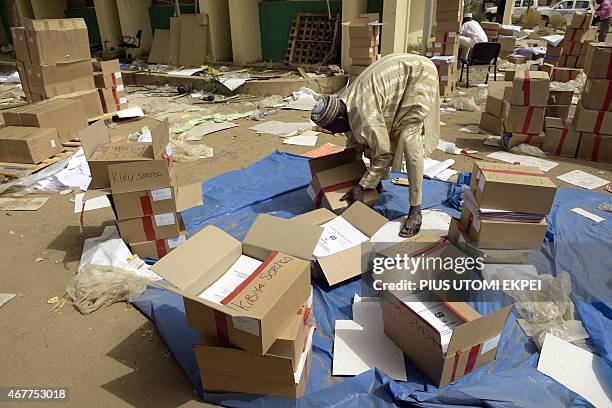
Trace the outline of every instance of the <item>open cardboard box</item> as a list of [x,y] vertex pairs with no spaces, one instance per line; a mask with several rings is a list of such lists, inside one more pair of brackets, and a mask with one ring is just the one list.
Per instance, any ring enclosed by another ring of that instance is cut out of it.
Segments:
[[[312,180],[307,192],[314,201],[317,208],[326,207],[338,215],[348,207],[347,201],[340,201],[341,197],[359,183],[363,175],[367,170],[365,165],[361,159],[356,157],[356,153],[352,150],[345,150],[341,152],[309,160],[309,165],[312,176]],[[367,205],[371,205],[378,200],[380,194],[375,190],[369,190],[364,193],[364,200]]]
[[[381,295],[381,303],[385,333],[435,385],[443,386],[494,360],[498,344],[507,318],[512,306],[504,307],[484,317],[466,303],[457,301],[450,302],[440,298],[439,302],[452,316],[443,316],[449,320],[455,320],[457,324],[450,333],[444,334],[414,308],[405,303],[403,299],[416,293],[409,291],[398,291],[384,290]],[[469,257],[448,242],[436,242],[438,238],[424,234],[419,234],[381,252],[381,256],[393,257],[397,254],[409,254],[440,257]],[[412,271],[400,271],[407,275]],[[429,297],[437,297],[432,293],[428,293]],[[385,274],[383,280],[390,282]],[[395,275],[392,279],[396,281],[399,276]],[[415,277],[406,277],[413,281]],[[434,306],[429,303],[428,308]]]
[[152,142],[121,142],[111,143],[110,132],[102,120],[78,132],[89,166],[92,179],[89,187],[93,189],[110,188],[115,193],[161,188],[171,184],[171,172],[169,168],[171,161],[165,151],[169,141],[168,120],[164,121],[149,129],[152,135]]
[[[262,214],[255,220],[242,243],[216,227],[208,226],[203,229],[156,263],[151,269],[176,287],[175,291],[183,296],[187,323],[206,338],[216,338],[261,356],[266,353],[282,332],[284,323],[307,301],[311,293],[309,260],[322,232],[322,228]],[[200,298],[200,294],[221,278],[242,254],[264,262],[251,275],[220,303]]]
[[[350,279],[370,270],[372,258],[374,254],[374,244],[368,241],[359,245],[316,259],[313,266],[313,275],[317,280],[326,282],[331,286]],[[370,238],[387,223],[387,219],[361,202],[356,202],[339,216],[326,209],[319,209],[293,218],[293,220],[312,225],[322,225],[338,217],[344,219],[363,234]]]

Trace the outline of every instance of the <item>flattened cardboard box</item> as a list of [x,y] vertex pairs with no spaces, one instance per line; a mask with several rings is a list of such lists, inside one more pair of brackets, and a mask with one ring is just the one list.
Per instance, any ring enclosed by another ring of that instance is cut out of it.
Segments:
[[546,136],[542,146],[542,150],[549,153],[560,156],[572,157],[576,157],[576,154],[581,136],[581,132],[575,130],[571,121],[567,121],[552,117],[546,117],[545,130]]
[[503,118],[494,116],[490,113],[485,111],[486,112],[482,112],[479,127],[484,130],[494,135],[502,136],[504,132],[503,122]]
[[133,243],[129,244],[131,251],[143,259],[148,258],[158,260],[188,240],[185,232],[181,232],[178,236],[169,238],[152,241],[148,241]]
[[[369,270],[371,266],[374,249],[372,242],[368,241],[360,245],[349,248],[339,252],[316,259],[312,269],[313,277],[319,281],[325,282],[330,286],[337,284],[357,276]],[[387,219],[361,202],[356,202],[339,216],[344,219],[363,234],[370,238],[387,223]],[[293,220],[312,225],[321,225],[336,218],[335,214],[326,209],[319,209],[293,218]]]
[[545,113],[545,107],[527,106],[522,106],[512,105],[508,103],[505,103],[504,127],[507,132],[514,132],[528,134],[534,134],[538,133],[543,129]]
[[92,90],[73,93],[62,95],[55,97],[58,99],[72,99],[77,101],[84,107],[86,116],[87,116],[88,120],[96,119],[105,114],[102,105],[97,89],[92,89]]
[[585,84],[581,99],[582,104],[585,108],[600,111],[612,111],[612,80],[587,78]]
[[77,18],[73,19],[59,19],[35,20],[25,19],[26,38],[28,39],[28,44],[30,59],[32,62],[40,65],[49,65],[59,63],[66,63],[87,60],[91,57],[90,53],[87,27],[83,18]]
[[185,228],[180,214],[169,212],[171,213],[158,214],[136,218],[121,220],[116,220],[116,224],[122,239],[127,243],[140,243],[146,241],[156,241],[179,236]]
[[610,135],[612,134],[612,112],[604,111],[599,111],[585,108],[582,104],[582,100],[578,102],[575,113],[573,123],[576,130],[583,132],[596,133]]
[[475,162],[472,175],[470,187],[480,208],[494,209],[544,215],[549,213],[556,193],[556,186],[545,173],[536,167],[488,162]]
[[462,230],[467,232],[471,242],[474,242],[477,247],[488,249],[540,249],[548,226],[544,219],[537,223],[510,221],[501,221],[483,220],[479,219],[477,215],[472,213],[467,206],[464,205],[460,220]]
[[544,140],[544,135],[540,133],[538,134],[526,134],[513,132],[505,132],[502,136],[502,144],[505,149],[510,149],[521,144],[527,144],[538,147],[541,147],[542,143]]
[[515,72],[508,102],[512,105],[545,107],[547,102],[550,84],[549,76],[546,72],[538,71],[521,70]]
[[16,60],[23,62],[30,62],[29,50],[28,45],[28,41],[26,36],[26,32],[24,27],[10,27],[11,32],[16,55]]
[[24,64],[28,73],[29,87],[31,91],[41,95],[46,98],[50,98],[61,95],[95,89],[92,66],[89,61],[81,61],[77,62],[48,65]]
[[[454,327],[446,352],[443,351],[440,332],[408,306],[402,299],[411,293],[388,291],[383,291],[381,295],[381,304],[385,333],[431,381],[435,385],[444,386],[494,360],[498,344],[506,321],[512,306],[508,306],[483,317],[465,302],[442,302],[450,309],[465,323]],[[420,234],[389,249],[390,253],[403,253],[411,251],[410,243],[423,244],[433,238]],[[455,248],[451,256],[467,257],[462,252]],[[453,247],[449,244],[441,244],[445,251],[451,252]]]
[[588,78],[595,79],[607,79],[612,80],[612,44],[596,42],[597,43],[589,43],[588,46],[584,66],[584,70]]
[[63,148],[56,129],[25,127],[17,127],[9,126],[0,129],[0,162],[36,164],[52,156],[61,152]]
[[[113,182],[115,193],[161,188],[171,184],[171,176],[165,150],[168,143],[168,120],[158,123],[159,130],[150,128],[152,132],[152,143],[131,143],[125,142],[111,143],[111,136],[103,121],[99,121],[78,133],[89,165],[92,180],[89,188],[94,189],[110,188],[109,165],[126,164],[125,167],[116,168],[116,178]],[[119,130],[113,130],[127,137],[123,129]],[[129,166],[130,162],[136,162],[135,166]]]
[[[176,287],[175,291],[184,297],[185,311],[188,324],[207,338],[216,338],[259,355],[265,354],[283,331],[283,325],[307,300],[311,294],[310,277],[310,258],[322,232],[320,227],[260,214],[249,230],[242,244],[228,234],[213,226],[207,226],[156,263],[151,269]],[[242,254],[263,261],[262,265],[241,285],[220,304],[198,297],[202,292],[219,279]],[[206,259],[206,264],[200,261]]]
[[172,212],[181,212],[189,208],[202,205],[202,193],[201,182],[197,182],[189,185],[175,186],[169,186],[148,190],[112,194],[111,201],[117,220],[142,217],[147,215],[162,214]]
[[[357,159],[354,151],[350,150],[345,150],[338,153],[309,160],[309,165],[311,172],[313,178],[307,192],[314,201],[316,208],[325,207],[337,214],[339,214],[348,207],[348,202],[339,200],[344,194],[358,184],[366,170],[365,165],[361,159]],[[364,193],[364,202],[368,205],[373,205],[379,198],[379,193],[375,190],[369,190]]]
[[583,132],[580,141],[576,157],[580,159],[612,163],[612,136],[606,135]]

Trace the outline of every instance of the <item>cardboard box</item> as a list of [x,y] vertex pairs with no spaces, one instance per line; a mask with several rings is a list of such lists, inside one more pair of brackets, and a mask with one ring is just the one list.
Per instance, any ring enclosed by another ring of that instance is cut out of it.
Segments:
[[89,121],[95,120],[104,115],[104,111],[100,97],[97,89],[93,89],[88,91],[83,91],[61,95],[54,98],[61,99],[68,99],[75,100],[79,103],[84,107],[86,116]]
[[548,105],[546,108],[545,112],[545,116],[548,117],[552,117],[556,118],[567,119],[569,115],[571,105]]
[[583,159],[595,161],[612,163],[612,136],[606,135],[583,132],[580,141],[576,157],[580,159]]
[[578,76],[583,70],[578,68],[554,67],[551,77],[551,81],[562,82],[568,82],[577,78]]
[[29,50],[28,43],[26,35],[26,31],[24,27],[10,27],[11,32],[16,55],[16,60],[23,62],[30,62]]
[[520,70],[515,73],[509,99],[509,105],[526,106],[535,106],[542,107],[546,106],[550,84],[549,76],[546,72],[538,71]]
[[434,63],[438,72],[439,79],[444,81],[448,81],[453,75],[457,73],[456,61],[452,61],[449,63],[442,61],[436,60],[432,60]]
[[[307,300],[311,294],[310,277],[310,258],[322,231],[320,227],[265,215],[259,215],[248,232],[242,243],[216,227],[207,226],[153,265],[151,269],[176,287],[175,291],[183,296],[187,323],[198,332],[207,338],[223,340],[233,345],[261,356],[267,352],[283,330],[284,325]],[[242,254],[264,262],[248,278],[220,303],[213,302],[198,296],[224,275]],[[253,297],[253,290],[259,293]]]
[[152,143],[133,143],[123,142],[111,143],[111,136],[103,121],[99,121],[78,133],[89,165],[92,179],[89,188],[94,189],[111,188],[111,182],[109,166],[113,165],[124,164],[125,166],[115,168],[111,174],[115,193],[163,188],[171,184],[171,174],[168,166],[172,163],[168,160],[165,149],[168,143],[169,133],[167,120],[149,128],[152,134]]
[[489,83],[488,88],[488,93],[485,107],[485,111],[497,117],[503,117],[505,109],[504,106],[503,101],[508,99],[511,91],[512,82],[508,81],[494,81]]
[[582,105],[586,108],[601,111],[612,111],[612,80],[587,78],[581,98]]
[[501,50],[504,51],[508,51],[513,52],[516,46],[516,38],[512,36],[503,36],[499,35],[497,38],[497,43],[498,41],[501,45]]
[[459,31],[445,31],[437,30],[435,36],[435,41],[437,42],[450,44],[459,43]]
[[456,91],[456,81],[452,80],[453,81],[440,81],[439,87],[441,96],[447,96],[451,94]]
[[77,18],[73,19],[39,19],[37,20],[25,19],[26,38],[28,39],[30,60],[35,64],[44,65],[48,65],[60,63],[66,63],[89,60],[91,56],[89,46],[88,32],[85,22],[82,18]]
[[185,229],[181,216],[179,214],[170,212],[171,213],[158,214],[136,218],[120,220],[116,220],[116,224],[122,239],[127,243],[140,243],[146,241],[155,241],[179,236]]
[[609,135],[612,134],[612,112],[604,111],[599,111],[585,108],[583,105],[582,100],[578,102],[575,113],[573,122],[576,130],[583,132],[596,133]]
[[202,205],[202,189],[201,182],[197,182],[189,185],[175,186],[168,186],[150,190],[118,193],[111,194],[112,206],[115,212],[116,218],[120,220],[140,217],[157,214],[180,212],[195,206]]
[[499,136],[503,135],[504,128],[503,127],[503,118],[497,117],[490,113],[485,111],[486,112],[482,112],[479,127],[484,130],[494,135],[499,135]]
[[504,127],[507,132],[526,133],[539,133],[543,128],[544,123],[545,107],[530,106],[520,106],[514,105],[504,102],[505,108],[504,123]]
[[493,209],[543,215],[549,213],[556,193],[556,185],[550,180],[546,174],[536,167],[488,162],[474,162],[470,187],[480,208]]
[[25,127],[18,127],[8,126],[0,129],[0,161],[11,163],[18,163],[37,164],[50,157],[61,152],[63,149],[56,129]]
[[26,95],[30,93],[31,93],[31,91],[29,87],[29,82],[27,72],[25,65],[25,63],[18,60],[16,60],[16,66],[19,76],[22,87],[23,90]]
[[545,72],[547,72],[551,78],[551,81],[554,80],[553,77],[553,71],[555,70],[556,62],[555,64],[547,63],[542,63],[542,64],[538,66],[538,70]]
[[[309,160],[309,165],[312,177],[311,184],[307,191],[309,195],[314,202],[316,208],[326,207],[338,215],[348,207],[348,202],[340,200],[344,194],[350,190],[359,183],[364,174],[367,170],[362,160],[356,158],[355,152],[351,150],[345,150],[341,152]],[[379,196],[378,192],[374,189],[365,191],[364,196],[364,202],[368,205],[372,205],[378,200]]]
[[366,59],[375,58],[378,53],[378,47],[355,47],[351,46],[349,49],[349,55],[351,58]]
[[117,77],[121,79],[121,71],[120,64],[118,59],[112,59],[114,60],[100,61],[92,61],[92,67],[94,72],[98,72],[107,75],[114,74],[118,74]]
[[[552,46],[547,46],[545,60],[547,59],[546,57],[557,57],[561,56],[563,47],[562,45],[554,47]],[[555,59],[558,60],[558,59],[559,58]]]
[[520,133],[504,132],[501,139],[503,147],[506,149],[510,149],[515,146],[522,144],[527,144],[538,147],[541,147],[542,143],[544,140],[544,135],[540,133],[536,134],[524,134]]
[[306,349],[307,343],[309,339],[311,330],[316,322],[312,317],[312,294],[308,303],[300,308],[286,323],[284,328],[277,339],[269,349],[267,354],[286,358],[290,359],[294,367],[298,365],[303,353]]
[[136,243],[130,243],[129,246],[132,252],[143,259],[145,258],[158,260],[186,241],[187,238],[186,233],[182,232],[179,236],[170,238],[162,239],[154,241],[148,241]]
[[461,28],[461,20],[455,19],[457,20],[451,21],[437,21],[435,25],[436,25],[436,32],[459,32]]
[[565,41],[563,46],[563,50],[562,59],[564,55],[568,56],[576,56],[580,55],[581,43],[579,42]]
[[359,75],[369,67],[367,66],[363,66],[351,65],[349,71],[351,75],[359,76],[357,75]]
[[95,89],[92,67],[88,60],[78,62],[49,65],[25,64],[28,74],[28,82],[30,90],[41,95],[46,98],[50,98],[61,95]]
[[597,42],[595,43],[589,43],[588,45],[586,57],[584,65],[584,70],[587,76],[592,79],[607,79],[612,80],[612,43],[601,43]]
[[352,58],[351,61],[352,64],[358,66],[368,66],[380,59],[380,54],[367,58]]
[[575,68],[577,67],[578,57],[579,56],[566,55],[562,55],[559,60],[558,66],[562,67]]
[[527,58],[526,56],[518,54],[510,54],[507,59],[509,63],[510,62],[516,64],[522,64],[526,63],[528,59]]
[[593,13],[589,11],[590,12],[575,12],[572,17],[572,19],[568,27],[571,28],[587,29],[591,25],[593,17]]
[[498,22],[481,21],[480,24],[487,36],[489,40],[496,38],[498,34],[501,26]]
[[443,22],[461,22],[463,19],[463,8],[445,11],[441,10],[437,10],[436,15],[436,20],[438,23]]
[[434,44],[434,48],[433,52],[434,56],[457,56],[459,49],[459,42],[446,43],[442,42],[437,42]]
[[573,90],[553,90],[549,90],[549,95],[547,103],[547,106],[554,105],[571,105],[574,92]]
[[579,55],[577,60],[576,63],[576,68],[584,68],[584,66],[586,59],[586,55],[584,54],[580,54],[582,55]]
[[[357,276],[369,270],[371,265],[371,258],[374,254],[374,246],[369,240],[359,245],[325,256],[317,258],[312,270],[313,277],[319,281],[325,282],[330,286],[337,284]],[[387,219],[361,202],[356,202],[347,209],[340,217],[346,221],[364,235],[370,238],[383,226],[387,223]],[[293,218],[294,221],[312,225],[322,225],[339,217],[326,209],[319,209]]]
[[353,21],[349,25],[349,40],[357,39],[361,39],[372,40],[378,43],[380,39],[380,25],[375,23],[373,24],[359,24]]
[[547,117],[545,121],[545,132],[546,136],[542,146],[543,151],[559,156],[576,157],[576,154],[581,136],[580,132],[575,130],[572,122],[560,119],[559,118]]
[[463,8],[463,1],[461,0],[437,0],[436,5],[436,9],[438,12],[443,11],[447,11],[462,10]]
[[104,113],[115,113],[117,110],[117,104],[114,98],[112,89],[102,88],[104,89],[98,89],[99,96],[101,101]]
[[468,207],[464,206],[461,215],[460,223],[463,230],[467,232],[470,239],[473,242],[480,248],[495,249],[532,249],[537,250],[541,248],[548,225],[544,219],[538,222],[499,221],[485,220],[479,219],[478,215],[472,213]]
[[95,86],[98,88],[117,88],[117,90],[123,92],[124,90],[124,85],[122,77],[121,72],[115,73],[111,73],[95,72],[93,75]]
[[5,119],[5,123],[17,126],[23,126],[43,128],[54,128],[57,130],[61,143],[77,140],[79,131],[87,127],[87,122],[83,106],[72,100],[46,100],[34,104],[2,112]]

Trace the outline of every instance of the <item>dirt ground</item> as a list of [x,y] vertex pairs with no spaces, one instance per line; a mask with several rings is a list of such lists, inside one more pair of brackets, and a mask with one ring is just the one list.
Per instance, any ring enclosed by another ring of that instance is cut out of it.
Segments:
[[[104,226],[111,224],[113,216],[110,209],[86,213],[85,228],[80,232],[78,215],[73,213],[73,204],[68,196],[54,194],[44,207],[35,212],[0,212],[2,259],[0,266],[0,291],[19,295],[0,309],[0,386],[38,387],[49,386],[70,386],[70,402],[62,406],[79,407],[159,407],[182,407],[201,406],[192,386],[151,323],[136,309],[123,303],[103,308],[89,315],[82,315],[69,304],[54,312],[46,300],[64,294],[67,282],[74,275],[79,261],[84,239],[100,235]],[[178,180],[187,182],[205,180],[227,171],[240,169],[266,156],[276,149],[300,154],[312,148],[283,145],[280,138],[268,135],[258,136],[247,128],[256,124],[248,119],[238,120],[240,127],[206,136],[203,142],[214,148],[214,158],[188,163],[178,163],[176,167]],[[483,155],[497,149],[482,145],[483,136],[460,132],[461,126],[478,124],[480,112],[460,112],[443,115],[442,138],[464,148],[477,150]],[[577,168],[612,181],[611,165],[550,156],[549,159],[561,163],[548,173],[559,186],[572,187],[554,177]],[[455,169],[461,171],[472,170],[472,158],[452,156],[437,151],[433,155],[434,159],[452,158],[456,160]],[[284,121],[302,121],[308,118],[307,112],[284,111],[269,118]],[[317,146],[328,142],[344,145],[344,137],[321,134]]]

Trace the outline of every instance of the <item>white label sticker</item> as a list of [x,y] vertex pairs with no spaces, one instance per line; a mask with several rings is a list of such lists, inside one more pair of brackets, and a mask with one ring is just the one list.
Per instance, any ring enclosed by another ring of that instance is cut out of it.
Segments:
[[128,102],[128,101],[127,97],[123,97],[121,98],[120,99],[120,104],[127,104]]
[[56,143],[54,139],[51,139],[50,142],[51,147],[54,148],[56,147]]
[[243,317],[237,316],[239,317],[232,317],[232,321],[233,327],[239,330],[258,336],[260,335],[260,327],[258,319],[247,317]]
[[448,81],[448,76],[440,76],[440,80],[443,81]]
[[177,247],[186,241],[186,237],[185,235],[181,235],[181,236],[174,238],[168,238],[167,241],[168,248],[173,249]]
[[316,196],[316,194],[312,185],[309,185],[306,191],[311,200],[315,200]]
[[115,78],[120,78],[122,77],[122,73],[121,72],[117,72],[115,73],[114,74]]
[[484,190],[485,180],[484,176],[483,174],[479,174],[479,182],[478,187],[479,185],[479,190],[482,191]]
[[151,190],[150,193],[153,201],[157,201],[168,200],[172,198],[172,193],[171,188],[161,188],[159,189]]
[[480,219],[478,218],[474,218],[473,223],[473,225],[476,231],[478,232],[480,231],[481,223]]
[[124,91],[124,85],[122,84],[118,85],[117,85],[116,89],[118,89],[116,90],[120,92]]
[[435,42],[434,47],[441,47],[442,45],[442,43],[440,42]]
[[501,333],[496,336],[482,343],[482,349],[480,354],[484,354],[493,349],[497,346],[499,342],[501,337]]
[[452,38],[456,36],[456,32],[448,32],[447,35],[448,33],[448,37]]
[[163,214],[158,214],[154,216],[155,220],[156,226],[160,227],[163,226],[172,225],[176,223],[174,213],[167,213]]

